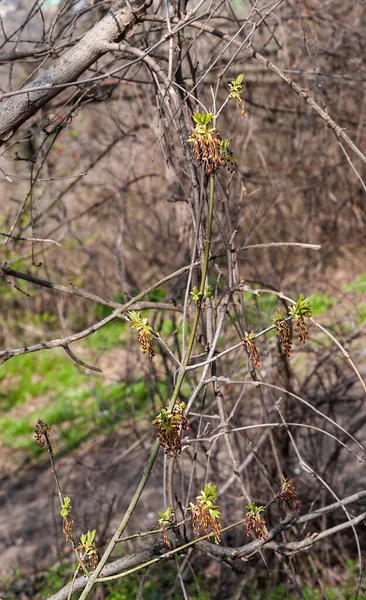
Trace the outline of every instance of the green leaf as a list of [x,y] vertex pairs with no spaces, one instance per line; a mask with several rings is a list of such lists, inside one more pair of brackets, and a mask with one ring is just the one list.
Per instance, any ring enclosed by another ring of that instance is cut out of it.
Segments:
[[199,302],[202,300],[203,294],[198,290],[197,286],[194,286],[192,291],[189,293],[192,295],[193,299],[195,302]]
[[71,505],[71,501],[70,497],[64,497],[63,503],[62,505],[62,509],[60,512],[60,513],[62,517],[66,517],[68,516],[70,511],[71,511],[72,506]]
[[127,314],[128,317],[131,323],[132,328],[133,327],[137,327],[140,326],[141,322],[141,311],[135,312],[137,311],[129,311]]
[[311,299],[311,297],[305,298],[302,294],[297,301],[295,306],[290,306],[290,315],[294,317],[294,318],[299,317],[311,317],[313,313],[313,309]]
[[258,506],[258,508],[254,502],[250,502],[246,507],[250,513],[251,512],[253,515],[257,515],[264,511],[264,506]]
[[91,531],[89,530],[88,529],[87,536],[87,540],[89,545],[92,545],[94,543],[96,535],[96,531],[95,529]]
[[204,124],[207,125],[209,124],[211,120],[214,115],[214,113],[207,113],[205,117],[205,121]]
[[165,512],[159,511],[160,519],[159,517],[158,522],[161,526],[162,525],[165,523],[170,521],[174,514],[172,509],[169,505],[167,509]]
[[207,126],[210,122],[214,114],[215,113],[209,113],[202,112],[198,113],[194,113],[192,117],[195,122],[200,125]]
[[217,486],[215,485],[211,485],[211,483],[207,483],[205,486],[204,490],[201,490],[201,497],[206,501],[211,501],[215,500],[217,494],[216,492]]

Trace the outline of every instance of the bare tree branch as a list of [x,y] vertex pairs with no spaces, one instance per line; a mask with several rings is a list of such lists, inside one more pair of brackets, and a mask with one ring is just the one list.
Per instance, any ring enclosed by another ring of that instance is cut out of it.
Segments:
[[[292,79],[285,74],[280,68],[261,54],[250,48],[242,45],[240,42],[233,39],[228,35],[216,28],[209,26],[198,21],[187,23],[190,26],[218,37],[223,40],[230,43],[258,61],[275,74],[281,79],[316,112],[333,132],[338,139],[342,139],[357,157],[366,165],[366,157],[363,153],[349,137],[345,132],[315,100]],[[163,21],[162,17],[154,15],[149,15],[146,20]]]
[[[3,273],[14,278],[21,279],[55,291],[74,296],[78,296],[90,301],[116,309],[125,309],[124,305],[120,303],[108,300],[74,286],[70,283],[69,287],[61,285],[45,280],[38,278],[29,274],[16,271],[6,265],[2,269]],[[169,310],[181,312],[181,307],[171,304],[166,303],[144,302],[137,302],[133,305],[136,310],[151,309],[158,308],[162,310]]]
[[[161,555],[166,545],[162,543],[157,543],[147,548],[128,555],[105,566],[102,573],[106,576],[112,575],[119,572],[140,564],[149,560],[154,557]],[[71,582],[61,589],[55,594],[47,600],[67,600],[71,587],[74,592],[84,589],[88,580],[84,575],[76,579],[73,584]]]
[[[283,543],[271,541],[276,535],[297,525],[316,519],[341,507],[366,497],[366,490],[363,490],[344,499],[340,502],[336,502],[312,512],[301,516],[294,516],[281,523],[272,529],[265,540],[258,539],[236,548],[221,546],[206,541],[210,534],[200,539],[195,539],[185,544],[184,548],[195,544],[203,553],[222,558],[230,558],[235,559],[249,556],[264,548],[271,549],[285,553],[291,553],[307,549],[321,539],[359,523],[365,519],[366,513],[362,513],[353,518],[351,522],[347,521],[326,530],[307,537],[300,541]],[[139,565],[143,566],[152,559],[158,560],[170,557],[177,552],[182,551],[181,547],[169,552],[163,552],[164,546],[159,543],[107,564],[103,568],[103,576],[107,577],[122,572]],[[55,594],[47,600],[67,600],[72,583],[69,583]],[[87,577],[83,576],[76,579],[72,588],[75,592],[84,589],[87,583]],[[231,529],[243,523],[242,521],[226,527],[223,531]]]
[[80,41],[57,60],[53,66],[43,73],[28,86],[35,89],[27,93],[4,99],[0,105],[0,141],[4,142],[11,137],[20,126],[24,122],[64,89],[64,85],[74,81],[102,56],[106,51],[106,44],[122,40],[151,4],[153,0],[131,0],[125,4],[122,0],[118,0],[106,16],[84,35]]

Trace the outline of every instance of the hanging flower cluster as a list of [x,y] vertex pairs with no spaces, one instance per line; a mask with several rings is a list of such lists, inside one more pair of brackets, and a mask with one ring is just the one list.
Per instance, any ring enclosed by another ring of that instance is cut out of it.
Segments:
[[159,511],[160,518],[158,520],[158,524],[162,527],[163,535],[163,540],[165,544],[168,548],[171,548],[171,543],[168,536],[168,527],[172,525],[174,521],[174,513],[170,506],[168,506],[167,510],[164,512]]
[[98,563],[98,552],[94,544],[96,535],[96,530],[89,531],[85,534],[82,534],[80,538],[80,543],[77,548],[79,553],[80,561],[86,565],[95,569]]
[[265,521],[262,515],[264,508],[263,506],[256,506],[254,502],[252,502],[247,505],[248,513],[247,511],[245,521],[247,536],[251,537],[254,531],[259,539],[265,539],[268,533]]
[[35,441],[38,445],[41,448],[45,447],[46,444],[48,440],[51,430],[51,425],[49,425],[45,423],[40,419],[38,419],[36,424],[35,433]]
[[193,119],[196,124],[194,129],[187,141],[193,145],[193,153],[197,161],[204,163],[207,175],[215,173],[219,168],[235,162],[235,160],[229,148],[229,141],[225,139],[221,139],[212,123],[213,113],[200,112],[193,114]]
[[221,514],[214,502],[217,494],[215,485],[208,483],[196,498],[196,504],[191,503],[188,510],[192,511],[191,519],[192,521],[192,526],[197,535],[200,535],[200,531],[202,527],[206,534],[213,532],[215,543],[219,543],[222,528],[219,520]]
[[72,508],[71,501],[70,497],[64,497],[60,513],[63,519],[63,532],[67,543],[72,538],[73,528],[74,522],[70,516],[70,512]]
[[148,322],[148,319],[141,316],[141,311],[131,311],[127,313],[131,324],[131,328],[137,329],[138,333],[138,341],[142,348],[143,353],[148,355],[152,359],[155,355],[152,345],[152,342],[155,336],[151,327]]
[[186,406],[185,402],[176,402],[172,409],[166,408],[162,408],[159,414],[153,422],[157,427],[157,436],[162,447],[164,448],[165,452],[175,458],[181,453],[182,447],[182,443],[180,437],[180,432],[183,430],[189,430],[189,423],[184,414]]
[[229,88],[230,92],[229,97],[235,99],[241,111],[242,116],[246,118],[247,116],[243,100],[242,100],[241,96],[244,90],[243,88],[244,74],[240,74],[229,83]]
[[280,310],[277,310],[274,320],[274,324],[276,329],[276,333],[283,352],[287,357],[290,357],[291,348],[292,346],[291,333],[290,324],[286,321],[284,313]]
[[244,337],[242,338],[242,342],[246,345],[248,353],[249,358],[258,369],[260,366],[260,361],[257,349],[254,342],[256,335],[255,333],[246,333]]
[[281,492],[276,494],[275,499],[281,502],[285,502],[291,510],[294,506],[297,512],[300,507],[300,503],[297,494],[297,492],[290,479],[283,477],[283,483]]
[[313,308],[311,302],[311,298],[305,298],[301,294],[295,305],[290,307],[289,312],[290,316],[294,319],[294,330],[298,335],[301,343],[305,343],[308,332],[305,320],[305,317],[312,317]]

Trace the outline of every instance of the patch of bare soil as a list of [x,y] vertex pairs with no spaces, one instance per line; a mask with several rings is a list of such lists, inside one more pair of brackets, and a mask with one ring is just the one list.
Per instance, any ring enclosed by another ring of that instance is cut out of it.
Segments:
[[[116,529],[135,489],[151,447],[151,435],[133,439],[127,434],[98,442],[86,443],[72,455],[56,460],[58,474],[61,484],[63,496],[70,496],[72,504],[72,517],[75,521],[74,530],[76,539],[89,529],[97,529],[97,545],[101,546]],[[56,562],[58,558],[70,552],[70,545],[66,545],[62,530],[62,521],[59,502],[50,466],[46,463],[41,466],[25,466],[22,471],[2,478],[0,494],[0,542],[2,550],[0,565],[0,577],[9,577],[15,569],[21,569],[23,573],[33,574]],[[163,506],[161,486],[154,483],[155,479],[151,478],[129,526],[130,532],[138,530],[142,520],[146,526],[156,524],[158,511]],[[161,469],[163,457],[159,455],[156,469]]]

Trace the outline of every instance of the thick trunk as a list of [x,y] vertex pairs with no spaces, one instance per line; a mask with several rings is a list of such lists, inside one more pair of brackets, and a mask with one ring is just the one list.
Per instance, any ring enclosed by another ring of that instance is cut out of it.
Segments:
[[30,90],[25,93],[19,94],[1,99],[0,94],[0,145],[12,136],[23,123],[64,89],[63,85],[75,81],[94,63],[106,52],[106,44],[122,40],[137,21],[146,11],[151,4],[153,0],[131,0],[128,4],[119,0],[103,19],[84,35],[78,43],[55,61],[53,66],[43,73],[24,89]]

